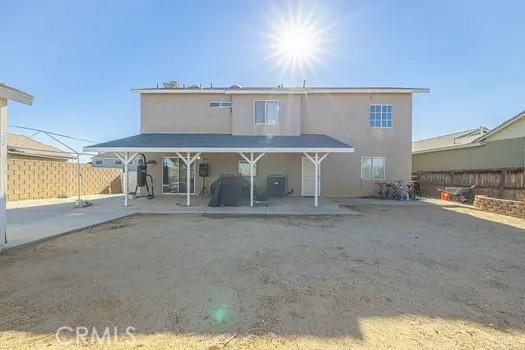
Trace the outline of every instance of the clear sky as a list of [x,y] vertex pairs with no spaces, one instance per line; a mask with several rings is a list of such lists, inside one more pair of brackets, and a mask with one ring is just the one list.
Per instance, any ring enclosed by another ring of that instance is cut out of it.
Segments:
[[[336,1],[188,1],[53,1],[0,1],[0,81],[33,94],[35,98],[33,107],[10,104],[9,122],[101,141],[137,134],[139,127],[139,98],[129,90],[138,87],[152,87],[165,80],[177,80],[186,84],[229,85],[236,83],[246,86],[300,85],[305,78],[308,86],[390,86],[429,87],[432,93],[414,95],[413,130],[414,140],[481,125],[493,127],[525,108],[525,1]],[[326,52],[319,57],[319,62],[303,73],[285,71],[271,58],[268,35],[288,14],[289,8],[296,12],[301,8],[303,13],[312,14],[318,28],[324,29],[322,47]]]

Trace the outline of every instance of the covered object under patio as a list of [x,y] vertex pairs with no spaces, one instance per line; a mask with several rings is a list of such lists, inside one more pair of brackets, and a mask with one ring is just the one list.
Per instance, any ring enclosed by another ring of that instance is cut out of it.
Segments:
[[[323,134],[305,134],[294,136],[261,136],[218,134],[142,134],[85,147],[85,151],[108,152],[114,153],[124,162],[124,185],[125,193],[124,206],[128,206],[128,164],[140,154],[145,154],[148,160],[155,160],[157,164],[152,170],[154,187],[162,193],[181,194],[186,195],[186,205],[191,206],[191,196],[197,193],[197,177],[196,164],[209,164],[216,175],[231,174],[242,174],[250,180],[250,206],[254,206],[256,177],[262,178],[262,174],[280,174],[300,179],[301,194],[305,195],[310,184],[315,207],[319,206],[321,163],[332,153],[352,153],[355,149],[350,145]],[[266,169],[257,169],[257,164],[268,159]],[[178,186],[170,187],[170,178],[176,178]],[[174,176],[166,171],[177,170]]]

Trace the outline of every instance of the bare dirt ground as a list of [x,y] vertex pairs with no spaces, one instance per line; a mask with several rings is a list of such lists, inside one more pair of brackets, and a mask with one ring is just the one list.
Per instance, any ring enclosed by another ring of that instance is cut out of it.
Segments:
[[[80,344],[81,348],[258,349],[438,348],[493,349],[525,348],[525,231],[513,220],[512,225],[478,217],[464,208],[458,212],[434,206],[370,206],[355,208],[363,215],[346,217],[277,217],[269,218],[142,215],[130,218],[32,246],[8,252],[0,258],[0,348],[64,348],[54,337],[60,326],[89,328],[89,334]],[[119,335],[101,343],[93,342],[93,328],[101,335],[108,326]],[[64,341],[77,341],[73,333],[66,331],[59,338]],[[124,333],[128,325],[136,328],[134,339]]]

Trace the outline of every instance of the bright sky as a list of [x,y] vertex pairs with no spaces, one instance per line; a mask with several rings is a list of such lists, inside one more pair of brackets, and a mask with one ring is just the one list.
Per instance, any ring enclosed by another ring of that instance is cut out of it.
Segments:
[[[33,94],[35,98],[32,108],[11,103],[9,113],[10,123],[44,129],[100,141],[137,134],[139,126],[139,98],[130,92],[130,88],[151,87],[165,80],[177,80],[186,84],[229,85],[236,83],[247,86],[301,85],[304,77],[308,86],[388,86],[429,87],[431,94],[414,95],[413,128],[414,140],[482,125],[493,127],[525,108],[525,52],[524,25],[525,1],[348,1],[237,1],[52,1],[16,1],[0,0],[0,81]],[[321,52],[311,66],[301,70],[283,69],[283,60],[271,57],[275,50],[275,34],[287,23],[289,8],[295,13],[300,11],[321,38],[315,49]]]

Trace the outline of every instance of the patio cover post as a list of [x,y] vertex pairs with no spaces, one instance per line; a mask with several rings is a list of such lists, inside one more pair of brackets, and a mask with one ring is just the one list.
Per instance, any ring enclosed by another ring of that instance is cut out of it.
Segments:
[[318,152],[315,152],[314,157],[310,156],[308,153],[304,152],[305,156],[314,164],[314,206],[318,208],[318,199],[320,187],[320,166],[322,161],[327,157],[329,153],[325,153],[324,155],[319,158],[319,156]]
[[250,206],[253,207],[254,205],[254,169],[257,162],[265,153],[263,153],[259,154],[254,160],[254,153],[250,151],[250,158],[247,157],[244,153],[240,153],[240,154],[248,163],[250,167]]
[[318,203],[319,185],[319,160],[318,153],[316,152],[314,157],[315,161],[315,165],[314,178],[315,178],[314,183],[314,188],[315,192],[314,199],[314,206],[317,207],[318,207]]
[[8,100],[28,105],[32,105],[33,100],[33,96],[21,91],[0,83],[0,251],[6,247],[8,241],[7,238],[7,215],[6,211],[7,193],[7,139],[6,141],[8,120],[7,111]]
[[186,153],[186,157],[184,157],[178,152],[176,152],[177,156],[183,160],[186,166],[186,206],[190,207],[191,203],[190,201],[191,183],[191,166],[194,162],[200,155],[200,152],[196,154],[192,159],[191,154],[192,153],[188,152]]
[[133,161],[133,160],[137,155],[139,153],[134,153],[130,158],[129,153],[130,152],[126,152],[123,154],[115,153],[118,158],[123,162],[124,166],[124,198],[124,207],[128,207],[129,187],[128,182],[129,184],[129,163]]

